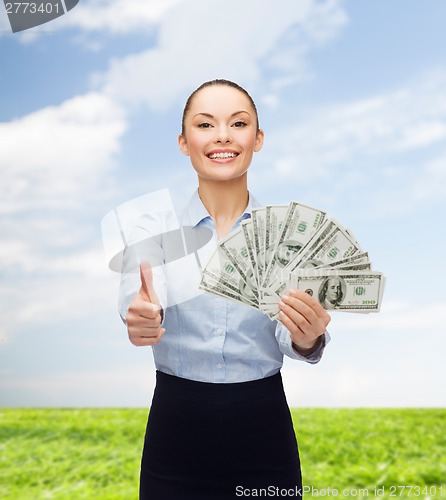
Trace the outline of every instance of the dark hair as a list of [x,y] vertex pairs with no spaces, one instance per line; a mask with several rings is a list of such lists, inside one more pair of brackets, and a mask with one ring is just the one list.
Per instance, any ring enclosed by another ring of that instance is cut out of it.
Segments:
[[259,125],[259,121],[257,109],[255,104],[252,98],[248,92],[242,87],[236,83],[228,80],[222,79],[215,79],[203,83],[195,90],[192,93],[187,100],[183,111],[182,120],[182,133],[184,136],[185,128],[185,119],[188,112],[191,106],[192,101],[195,95],[201,90],[207,87],[214,86],[226,86],[234,88],[238,90],[244,94],[249,100],[255,112],[257,124],[257,130],[260,129]]

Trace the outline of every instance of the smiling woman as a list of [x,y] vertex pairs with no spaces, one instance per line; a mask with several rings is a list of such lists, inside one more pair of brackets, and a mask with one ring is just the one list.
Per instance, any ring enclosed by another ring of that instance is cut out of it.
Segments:
[[[157,382],[148,421],[141,467],[140,499],[236,499],[237,487],[252,488],[273,487],[292,490],[294,498],[302,485],[297,444],[280,374],[284,355],[313,363],[320,359],[325,345],[325,333],[330,317],[317,301],[305,293],[292,293],[282,298],[280,322],[274,322],[258,311],[216,296],[199,293],[197,274],[185,265],[174,274],[165,266],[163,276],[153,274],[150,265],[141,261],[139,276],[124,275],[120,302],[129,306],[120,308],[127,325],[130,341],[137,346],[152,346],[157,370]],[[198,178],[198,189],[178,220],[197,231],[204,227],[212,231],[211,252],[223,236],[239,227],[242,220],[251,217],[251,209],[259,205],[248,191],[247,178],[253,155],[261,150],[264,139],[253,100],[243,88],[227,80],[213,80],[202,85],[188,98],[183,115],[182,132],[178,139],[180,150],[189,158]],[[166,307],[167,301],[184,286],[198,289],[194,299]],[[139,234],[150,233],[150,228],[141,223],[138,228]],[[163,255],[163,242],[161,237],[156,254]],[[150,255],[141,255],[139,259],[150,259]]]
[[223,80],[216,80],[204,84],[192,94],[187,103],[183,115],[183,126],[179,141],[180,150],[190,158],[193,167],[198,175],[200,197],[212,216],[218,208],[212,205],[221,205],[222,196],[231,200],[236,213],[226,213],[227,217],[216,218],[217,233],[220,238],[228,234],[235,220],[247,206],[247,171],[252,161],[253,153],[261,150],[265,134],[260,130],[256,107],[246,91],[232,82],[228,84]]

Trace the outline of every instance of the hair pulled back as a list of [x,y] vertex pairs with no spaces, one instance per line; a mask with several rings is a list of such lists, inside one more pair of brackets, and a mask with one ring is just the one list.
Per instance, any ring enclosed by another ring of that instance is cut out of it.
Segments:
[[186,134],[185,133],[185,120],[188,112],[189,112],[193,99],[198,92],[205,88],[213,86],[227,86],[236,89],[241,92],[247,97],[253,108],[256,116],[257,126],[257,130],[260,129],[259,125],[259,121],[257,109],[254,101],[248,92],[242,87],[236,83],[225,79],[215,79],[202,83],[198,88],[194,90],[188,98],[185,105],[183,112],[182,119],[182,135]]

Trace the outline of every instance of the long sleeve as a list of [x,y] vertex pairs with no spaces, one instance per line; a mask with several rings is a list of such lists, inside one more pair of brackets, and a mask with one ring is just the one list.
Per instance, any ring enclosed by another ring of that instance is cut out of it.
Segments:
[[[299,354],[293,349],[289,331],[278,322],[273,322],[258,310],[236,301],[203,292],[199,287],[201,276],[201,267],[216,249],[218,242],[215,225],[196,192],[184,212],[175,217],[171,211],[141,217],[129,236],[123,260],[119,304],[120,314],[125,323],[129,305],[140,288],[139,262],[147,259],[153,266],[154,286],[164,311],[163,326],[166,331],[160,342],[152,347],[156,370],[183,378],[215,383],[230,383],[261,379],[275,374],[282,368],[284,356],[312,363],[319,361],[329,337],[326,333],[315,350],[306,357]],[[201,242],[203,228],[213,236],[200,245],[183,245],[186,233],[196,233],[197,241]],[[241,221],[250,216],[251,198],[246,210],[234,226],[234,230]]]
[[283,326],[280,322],[277,322],[275,334],[281,352],[285,355],[293,359],[304,361],[314,364],[320,361],[325,347],[330,340],[330,336],[327,331],[323,334],[322,339],[317,345],[314,351],[310,352],[308,355],[304,356],[300,354],[292,347],[292,343],[290,333],[287,328]]

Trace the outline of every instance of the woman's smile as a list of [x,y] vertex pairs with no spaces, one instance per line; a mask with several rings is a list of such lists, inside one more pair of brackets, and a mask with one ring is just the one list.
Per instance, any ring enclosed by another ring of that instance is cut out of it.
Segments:
[[239,156],[238,152],[231,149],[213,149],[212,151],[206,154],[208,158],[216,163],[222,164],[229,163]]

